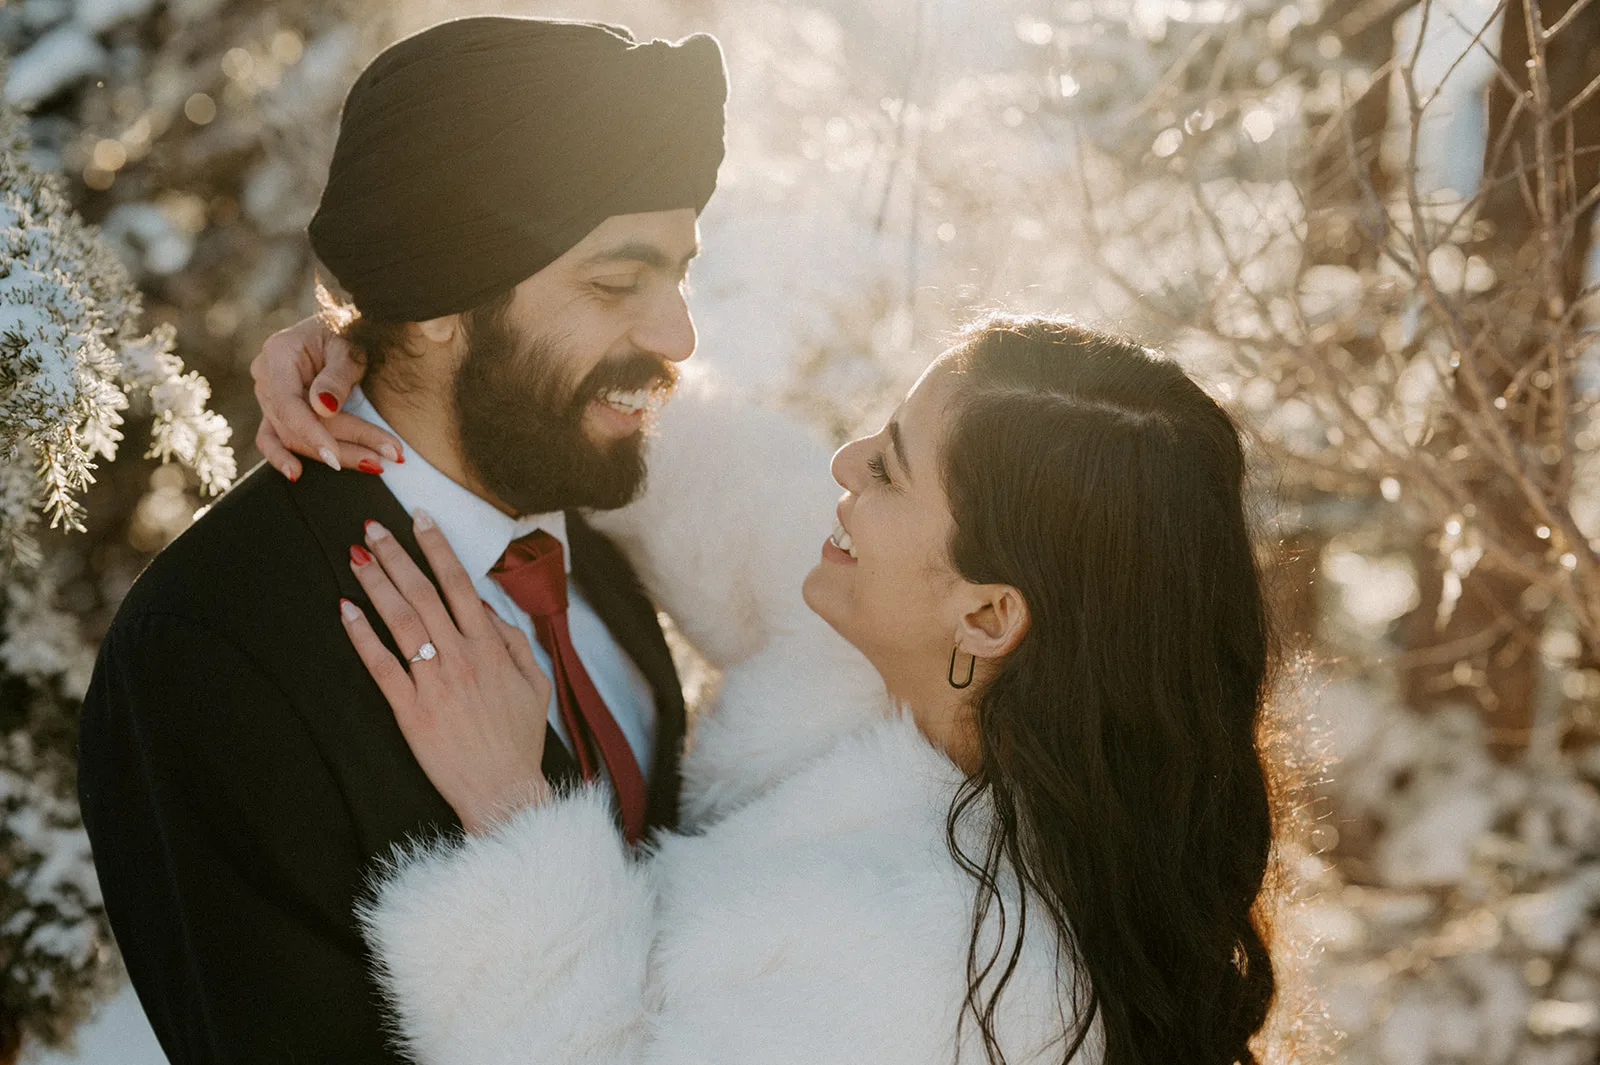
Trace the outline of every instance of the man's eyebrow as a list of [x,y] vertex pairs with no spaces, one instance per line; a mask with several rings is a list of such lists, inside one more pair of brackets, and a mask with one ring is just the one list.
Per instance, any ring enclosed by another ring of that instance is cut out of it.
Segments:
[[911,473],[898,421],[892,418],[887,426],[893,448],[896,454],[899,464],[909,477]]
[[691,260],[699,254],[700,250],[698,243],[676,264],[659,246],[643,241],[633,241],[604,250],[584,260],[581,265],[590,266],[614,263],[635,263],[655,270],[685,269]]

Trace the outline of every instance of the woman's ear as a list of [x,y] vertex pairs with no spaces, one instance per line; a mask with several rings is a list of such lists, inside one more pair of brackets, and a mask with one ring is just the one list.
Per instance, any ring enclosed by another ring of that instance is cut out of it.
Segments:
[[1009,654],[1027,633],[1030,622],[1029,609],[1020,592],[1013,585],[980,585],[974,589],[978,597],[977,605],[961,617],[956,634],[956,643],[961,651],[981,659],[997,659]]

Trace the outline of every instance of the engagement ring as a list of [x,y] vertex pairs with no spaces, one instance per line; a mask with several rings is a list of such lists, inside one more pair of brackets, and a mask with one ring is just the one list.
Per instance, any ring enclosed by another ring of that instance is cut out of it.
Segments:
[[431,660],[436,657],[437,652],[435,646],[430,642],[425,642],[412,657],[408,660],[413,663]]

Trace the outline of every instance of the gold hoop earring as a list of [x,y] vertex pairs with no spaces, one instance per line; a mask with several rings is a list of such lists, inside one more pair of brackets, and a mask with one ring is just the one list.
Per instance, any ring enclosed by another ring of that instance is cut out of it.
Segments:
[[948,682],[952,688],[959,690],[964,689],[971,685],[974,675],[976,656],[969,656],[969,665],[964,679],[958,682],[955,675],[956,659],[959,652],[959,645],[953,647],[947,675]]

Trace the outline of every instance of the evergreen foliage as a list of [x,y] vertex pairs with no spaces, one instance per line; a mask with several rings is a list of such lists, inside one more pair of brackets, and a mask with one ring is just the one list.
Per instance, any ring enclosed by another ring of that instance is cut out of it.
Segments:
[[92,666],[94,650],[77,617],[58,602],[62,558],[41,543],[37,527],[84,532],[83,498],[99,466],[117,457],[126,412],[136,406],[151,420],[149,455],[187,466],[207,493],[222,492],[236,475],[228,423],[209,408],[210,386],[175,354],[171,327],[140,332],[141,297],[123,264],[71,207],[59,177],[37,164],[21,117],[8,106],[0,106],[0,483],[0,600],[4,607],[0,640],[0,911],[0,1043],[14,1048],[24,1035],[59,1042],[115,974],[115,957],[73,791],[72,724]]

